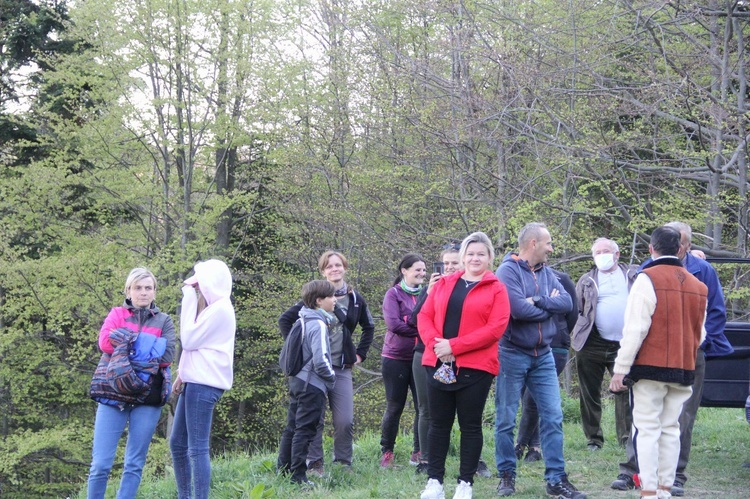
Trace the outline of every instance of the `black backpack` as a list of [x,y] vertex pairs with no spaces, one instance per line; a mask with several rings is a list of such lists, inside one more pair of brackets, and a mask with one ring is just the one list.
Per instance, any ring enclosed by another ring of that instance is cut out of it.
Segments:
[[295,322],[285,340],[279,356],[279,365],[283,375],[292,377],[299,373],[302,368],[309,360],[303,359],[303,344],[305,336],[305,324],[312,321],[321,320],[317,317],[306,317],[300,318]]

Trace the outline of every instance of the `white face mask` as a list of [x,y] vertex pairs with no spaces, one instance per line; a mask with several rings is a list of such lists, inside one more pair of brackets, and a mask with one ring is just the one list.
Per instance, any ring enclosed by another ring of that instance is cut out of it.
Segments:
[[615,264],[614,259],[614,255],[611,253],[606,253],[602,254],[594,255],[594,261],[597,268],[601,271],[606,271],[612,268]]

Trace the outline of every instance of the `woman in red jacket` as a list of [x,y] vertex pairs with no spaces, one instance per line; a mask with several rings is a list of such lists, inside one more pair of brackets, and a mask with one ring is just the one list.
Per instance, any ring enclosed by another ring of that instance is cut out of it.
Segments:
[[459,254],[464,270],[442,278],[435,285],[418,315],[418,330],[425,347],[422,363],[428,374],[428,401],[431,420],[429,434],[428,483],[421,495],[421,499],[440,499],[444,497],[443,481],[452,425],[457,413],[461,432],[460,451],[460,470],[454,499],[471,498],[473,480],[483,445],[482,414],[491,385],[499,370],[498,353],[498,342],[505,330],[510,316],[510,310],[506,288],[495,276],[491,269],[495,251],[490,240],[483,232],[475,232],[463,240]]

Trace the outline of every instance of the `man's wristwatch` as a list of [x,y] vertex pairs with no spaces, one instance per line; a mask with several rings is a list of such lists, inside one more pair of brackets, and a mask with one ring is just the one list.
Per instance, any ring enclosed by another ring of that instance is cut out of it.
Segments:
[[534,305],[538,305],[541,300],[541,296],[537,295],[536,295],[532,297],[532,302],[533,300]]

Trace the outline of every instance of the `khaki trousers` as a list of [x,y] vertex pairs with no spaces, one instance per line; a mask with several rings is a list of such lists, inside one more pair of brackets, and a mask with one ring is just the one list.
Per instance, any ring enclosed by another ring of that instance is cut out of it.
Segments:
[[656,491],[659,485],[669,490],[674,481],[680,450],[680,436],[679,419],[683,405],[692,393],[692,386],[641,379],[632,386],[633,406],[633,439],[638,465],[642,491]]

